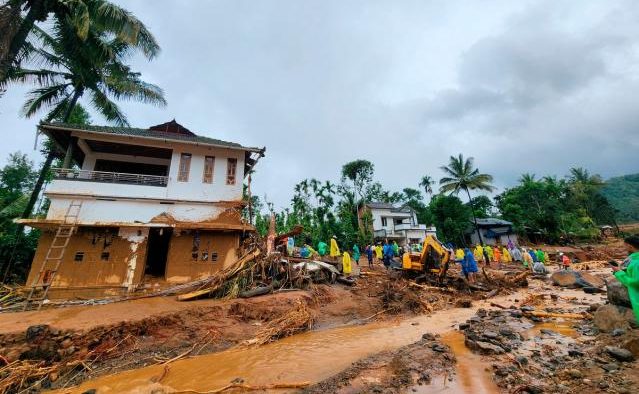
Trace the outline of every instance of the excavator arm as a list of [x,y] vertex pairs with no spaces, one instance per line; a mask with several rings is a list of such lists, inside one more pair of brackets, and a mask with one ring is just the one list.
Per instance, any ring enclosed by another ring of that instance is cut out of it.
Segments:
[[424,241],[421,254],[407,253],[403,256],[403,269],[413,271],[422,272],[425,274],[437,274],[441,280],[446,274],[451,256],[450,252],[434,235],[428,235]]

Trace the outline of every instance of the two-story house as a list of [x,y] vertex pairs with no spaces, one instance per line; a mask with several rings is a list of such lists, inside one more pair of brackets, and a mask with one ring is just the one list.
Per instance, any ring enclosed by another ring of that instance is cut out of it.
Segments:
[[418,223],[416,212],[410,207],[406,205],[399,207],[392,205],[394,204],[373,202],[374,203],[368,203],[362,208],[362,212],[369,212],[373,223],[367,223],[372,229],[375,241],[383,241],[387,239],[390,241],[396,241],[400,245],[415,244],[423,242],[427,234],[435,234],[435,228],[430,228],[423,224]]
[[[236,260],[238,247],[244,234],[255,229],[241,219],[244,179],[266,150],[196,135],[174,121],[145,129],[41,123],[39,129],[50,138],[60,152],[66,152],[62,168],[53,168],[53,179],[44,193],[51,202],[46,217],[21,220],[25,225],[43,229],[26,285],[49,282],[51,291],[59,297],[81,294],[119,294],[133,291],[144,286],[182,283],[210,275]],[[66,235],[62,226],[71,228]]]

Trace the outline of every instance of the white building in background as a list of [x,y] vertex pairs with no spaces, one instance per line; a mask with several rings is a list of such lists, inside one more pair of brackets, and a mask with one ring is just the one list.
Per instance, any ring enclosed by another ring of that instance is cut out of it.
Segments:
[[392,204],[386,203],[367,203],[361,212],[367,211],[371,213],[372,223],[364,224],[371,226],[373,231],[375,241],[383,241],[387,239],[390,241],[396,241],[401,245],[422,243],[427,235],[436,233],[435,227],[428,227],[424,224],[419,224],[417,218],[416,212],[408,206],[397,207]]
[[173,120],[147,129],[42,123],[39,128],[65,156],[63,168],[53,168],[53,180],[44,192],[51,202],[46,217],[21,220],[23,224],[43,230],[27,283],[31,285],[38,275],[55,237],[57,227],[64,221],[70,206],[80,204],[75,232],[67,245],[59,270],[49,269],[53,275],[52,290],[76,294],[88,289],[93,293],[130,291],[146,283],[180,283],[209,275],[235,260],[242,235],[254,228],[240,218],[244,178],[264,154],[264,148],[253,148],[197,135]]

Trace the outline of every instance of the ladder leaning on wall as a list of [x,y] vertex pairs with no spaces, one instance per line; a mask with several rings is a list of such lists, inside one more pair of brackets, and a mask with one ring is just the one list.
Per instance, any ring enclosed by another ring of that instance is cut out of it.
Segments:
[[40,310],[46,297],[59,268],[71,238],[76,229],[79,215],[82,205],[82,201],[77,202],[73,199],[67,209],[63,221],[59,226],[51,243],[43,261],[38,274],[33,280],[29,294],[25,302],[24,310],[27,310],[32,302],[38,302],[37,310]]

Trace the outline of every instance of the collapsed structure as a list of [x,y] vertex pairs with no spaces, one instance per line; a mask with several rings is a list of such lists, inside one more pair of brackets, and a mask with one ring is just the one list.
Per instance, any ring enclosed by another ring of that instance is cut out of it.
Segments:
[[50,288],[49,297],[58,298],[81,295],[90,296],[123,294],[139,289],[182,283],[209,276],[236,261],[238,248],[244,235],[255,228],[241,218],[244,179],[251,171],[266,150],[196,135],[173,120],[147,129],[72,125],[56,123],[42,123],[39,127],[65,155],[62,167],[53,169],[53,179],[45,193],[51,202],[46,218],[24,219],[21,223],[43,230],[27,281],[28,286]]

